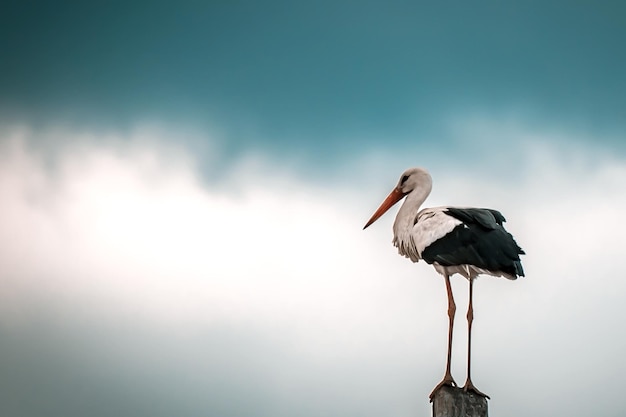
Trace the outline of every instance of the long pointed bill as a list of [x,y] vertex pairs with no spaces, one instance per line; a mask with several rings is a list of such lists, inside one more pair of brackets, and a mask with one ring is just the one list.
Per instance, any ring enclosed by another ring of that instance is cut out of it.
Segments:
[[406,195],[396,188],[387,196],[387,197],[373,215],[364,227],[363,229],[365,229],[373,223],[379,218],[390,208]]

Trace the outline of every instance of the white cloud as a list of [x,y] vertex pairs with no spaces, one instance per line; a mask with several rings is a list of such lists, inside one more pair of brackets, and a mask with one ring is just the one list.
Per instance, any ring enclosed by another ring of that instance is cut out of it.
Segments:
[[[383,180],[356,163],[351,168],[355,179],[330,188],[290,177],[268,159],[254,155],[231,167],[221,186],[207,185],[198,174],[200,161],[164,140],[175,135],[152,130],[103,139],[65,130],[72,140],[51,162],[33,147],[41,133],[15,128],[3,130],[0,146],[0,325],[6,333],[42,320],[48,326],[83,317],[94,331],[93,339],[103,353],[114,349],[122,358],[110,359],[112,367],[141,362],[143,370],[167,366],[147,361],[143,343],[132,354],[134,336],[124,336],[127,345],[108,345],[104,336],[125,326],[138,333],[151,328],[149,341],[172,347],[172,353],[156,349],[155,358],[174,360],[181,375],[209,385],[201,353],[184,344],[190,339],[215,351],[228,364],[221,367],[219,381],[270,395],[268,410],[280,411],[281,396],[293,396],[290,407],[311,401],[311,410],[322,410],[302,393],[341,397],[325,410],[331,413],[360,409],[372,412],[385,404],[408,416],[417,399],[424,398],[443,371],[446,328],[445,293],[442,282],[430,267],[398,257],[391,245],[391,214],[363,233],[361,227],[397,178]],[[621,241],[626,228],[618,219],[626,210],[626,162],[615,157],[588,153],[585,148],[557,149],[539,144],[551,138],[534,133],[534,139],[522,141],[516,169],[522,172],[511,184],[482,172],[474,175],[461,168],[434,166],[435,188],[429,205],[447,204],[495,206],[509,219],[508,227],[529,255],[522,259],[528,276],[515,282],[484,277],[477,283],[474,353],[475,384],[493,396],[492,413],[510,414],[527,407],[518,390],[546,405],[555,398],[566,401],[572,416],[610,398],[612,391],[606,385],[626,370],[620,354],[626,345],[618,330],[625,324],[620,311],[626,285],[620,276]],[[458,302],[454,371],[458,382],[463,383],[466,283],[455,279]],[[246,367],[257,370],[272,383],[245,382]],[[568,380],[593,396],[572,400]],[[247,334],[216,340],[222,328]],[[290,367],[264,367],[263,358],[273,364],[288,362]],[[205,332],[213,336],[203,344],[195,339]],[[525,414],[548,415],[545,410],[525,410]],[[228,351],[242,360],[230,363]],[[377,185],[374,191],[363,186],[369,181]],[[250,346],[236,345],[248,339]]]
[[[263,168],[238,167],[231,177],[238,190],[233,194],[205,186],[191,168],[196,162],[185,156],[173,163],[169,154],[157,148],[127,148],[123,151],[105,145],[63,153],[55,171],[48,171],[41,159],[21,141],[9,141],[5,148],[6,161],[1,172],[3,247],[3,270],[19,272],[5,275],[2,305],[15,313],[27,314],[32,305],[21,299],[36,293],[51,302],[84,304],[90,309],[105,309],[104,313],[141,315],[160,321],[264,320],[292,325],[302,321],[334,322],[338,311],[351,320],[369,322],[380,315],[371,309],[387,291],[366,260],[376,256],[376,250],[366,243],[367,236],[360,230],[363,218],[356,218],[351,206],[338,205],[329,192],[308,184],[293,184],[283,178],[263,177]],[[388,235],[378,245],[387,249]]]

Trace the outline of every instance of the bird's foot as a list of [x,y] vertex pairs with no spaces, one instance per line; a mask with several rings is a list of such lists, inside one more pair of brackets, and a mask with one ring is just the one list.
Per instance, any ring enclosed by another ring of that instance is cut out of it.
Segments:
[[430,402],[432,402],[436,393],[440,389],[444,386],[457,387],[456,383],[450,374],[446,374],[443,379],[433,390],[430,394],[429,396]]
[[480,396],[485,398],[490,399],[490,397],[480,391],[475,387],[470,379],[467,379],[463,389],[464,392],[472,392]]

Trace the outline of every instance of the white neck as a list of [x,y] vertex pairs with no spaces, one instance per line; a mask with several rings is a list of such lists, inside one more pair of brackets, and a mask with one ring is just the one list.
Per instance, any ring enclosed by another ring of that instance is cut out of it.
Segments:
[[416,216],[419,209],[430,193],[432,188],[432,183],[426,183],[416,188],[408,194],[397,215],[393,227],[394,235],[399,236],[403,235],[413,228]]

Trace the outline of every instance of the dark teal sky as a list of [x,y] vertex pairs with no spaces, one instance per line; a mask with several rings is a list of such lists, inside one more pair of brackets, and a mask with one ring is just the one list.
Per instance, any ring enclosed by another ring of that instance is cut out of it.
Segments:
[[0,109],[4,120],[38,123],[68,123],[86,126],[125,127],[144,120],[183,124],[219,132],[228,149],[259,148],[269,151],[304,152],[320,156],[381,146],[382,137],[392,146],[436,139],[445,143],[448,120],[479,112],[495,119],[513,114],[527,124],[563,127],[592,134],[622,132],[626,113],[626,7],[620,2],[441,2],[437,3],[350,1],[287,2],[191,1],[183,2],[108,2],[101,4],[78,2],[17,2],[4,6],[0,18],[0,47],[3,59],[0,75]]

